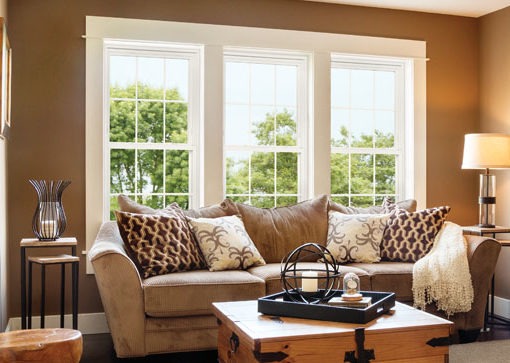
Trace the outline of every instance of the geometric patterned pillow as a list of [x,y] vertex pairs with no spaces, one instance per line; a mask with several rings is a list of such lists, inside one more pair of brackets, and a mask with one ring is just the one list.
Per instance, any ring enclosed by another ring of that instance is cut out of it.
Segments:
[[116,211],[117,224],[127,250],[129,254],[139,269],[144,279],[151,276],[160,275],[175,272],[194,270],[205,268],[205,263],[197,247],[187,222],[181,211],[176,209],[167,209],[164,214],[138,214]]
[[327,247],[335,259],[337,263],[355,262],[366,263],[380,262],[380,245],[387,222],[390,216],[389,214],[345,214],[330,210],[328,213],[328,228]]
[[384,232],[381,244],[381,260],[386,261],[415,262],[427,254],[432,247],[435,237],[440,230],[450,210],[449,206],[444,206],[417,211],[412,213],[399,209],[394,210],[391,214]]
[[252,266],[256,266],[265,265],[265,261],[260,254],[246,231],[242,220],[237,216],[227,216],[216,218],[187,218],[190,224],[206,262],[210,271],[216,271],[240,269],[246,269]]

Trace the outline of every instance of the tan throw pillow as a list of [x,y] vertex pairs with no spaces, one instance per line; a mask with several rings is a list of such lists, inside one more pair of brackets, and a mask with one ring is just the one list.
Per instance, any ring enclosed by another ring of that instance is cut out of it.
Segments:
[[409,199],[395,203],[394,203],[388,198],[384,198],[382,206],[358,207],[348,207],[330,200],[328,204],[328,210],[337,211],[346,214],[384,214],[389,212],[385,208],[385,202],[391,203],[397,207],[401,209],[407,210],[408,212],[412,212],[416,211],[417,203],[415,199]]
[[236,216],[227,216],[216,218],[188,218],[189,222],[197,240],[200,248],[210,271],[217,271],[239,269],[247,269],[248,267],[264,265],[265,262],[253,243],[246,231],[242,220]]
[[328,214],[328,230],[327,247],[335,259],[339,263],[354,262],[371,263],[380,261],[380,245],[385,227],[390,215],[388,214],[345,214],[331,210]]
[[201,269],[205,268],[205,263],[194,241],[188,224],[183,213],[173,208],[173,210],[167,210],[165,214],[150,215],[116,211],[117,224],[127,250],[142,274],[143,278],[175,272]]
[[133,200],[124,194],[120,194],[117,198],[120,211],[132,213],[143,214],[155,214],[157,210],[147,206],[138,203]]
[[238,215],[239,211],[235,203],[231,199],[225,198],[221,203],[196,209],[184,210],[183,212],[187,217],[198,218],[216,218],[225,216]]
[[[214,218],[239,214],[236,204],[228,198],[218,204],[204,207],[197,209],[182,210],[185,216],[196,218]],[[126,212],[142,214],[157,214],[164,213],[165,210],[174,208],[171,206],[178,203],[173,203],[164,209],[154,209],[136,202],[124,194],[120,194],[117,199],[118,199],[119,210]]]
[[415,262],[427,254],[432,247],[435,237],[440,230],[450,210],[449,206],[443,206],[418,211],[410,213],[404,210],[397,209],[391,212],[387,227],[384,232],[381,244],[381,260],[385,261],[404,262]]
[[248,233],[267,263],[280,263],[285,256],[296,248],[305,243],[312,242],[325,246],[328,226],[327,218],[327,204],[328,198],[325,194],[316,198],[293,205],[289,206],[273,208],[260,208],[244,204],[236,203]]
[[416,211],[417,203],[415,199],[410,199],[402,201],[395,203],[392,198],[388,197],[383,198],[382,209],[382,213],[389,213],[398,209],[402,209],[407,211],[408,212],[414,212]]

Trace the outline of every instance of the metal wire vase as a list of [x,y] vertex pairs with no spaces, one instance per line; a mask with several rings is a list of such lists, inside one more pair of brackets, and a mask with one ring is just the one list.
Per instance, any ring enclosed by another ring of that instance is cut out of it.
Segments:
[[33,217],[32,228],[35,235],[40,241],[53,241],[60,238],[66,227],[66,216],[62,204],[62,194],[64,190],[71,182],[67,180],[48,181],[46,180],[36,180],[30,179],[29,181],[36,190],[38,198],[37,206]]

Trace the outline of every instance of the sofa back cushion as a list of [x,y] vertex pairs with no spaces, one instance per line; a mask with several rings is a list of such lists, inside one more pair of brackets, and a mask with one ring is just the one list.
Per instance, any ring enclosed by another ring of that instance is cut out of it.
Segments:
[[313,242],[325,246],[328,228],[328,198],[325,194],[314,199],[289,206],[272,208],[260,208],[238,203],[237,207],[242,217],[246,230],[264,259],[268,263],[280,262],[290,252],[304,243]]
[[183,210],[183,212],[187,217],[196,218],[216,218],[235,215],[239,215],[239,211],[236,204],[231,200],[227,198],[221,202],[221,203],[196,209]]
[[[385,208],[384,204],[380,206],[360,207],[351,207],[342,205],[331,200],[329,200],[328,205],[328,209],[334,211],[346,214],[383,214],[388,213]],[[417,203],[415,199],[407,199],[393,204],[400,209],[403,209],[409,212],[415,212],[417,207]],[[385,202],[387,201],[385,198]]]
[[[197,209],[182,210],[187,217],[198,218],[214,218],[239,214],[236,204],[227,198],[221,203]],[[164,209],[156,209],[136,202],[127,196],[122,194],[118,195],[118,203],[120,211],[141,214],[157,214],[164,213],[167,208],[173,209],[175,208],[171,205]]]

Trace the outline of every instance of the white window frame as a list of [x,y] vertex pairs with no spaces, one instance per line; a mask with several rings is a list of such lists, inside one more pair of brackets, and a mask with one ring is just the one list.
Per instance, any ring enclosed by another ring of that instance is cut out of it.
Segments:
[[[374,155],[381,154],[396,155],[395,181],[396,179],[395,199],[400,200],[413,195],[413,182],[412,178],[406,178],[407,175],[412,175],[407,169],[412,168],[414,153],[413,147],[414,139],[414,123],[405,118],[412,117],[413,90],[409,88],[413,84],[406,80],[406,75],[412,74],[413,63],[409,60],[405,59],[395,59],[381,58],[369,56],[355,56],[339,54],[332,54],[331,63],[331,68],[341,68],[353,70],[395,71],[395,141],[394,147],[389,149],[375,148],[331,147],[331,154],[335,153],[347,155],[360,153]],[[351,198],[350,189],[347,197]],[[349,160],[349,171],[351,166]]]
[[[103,150],[103,169],[104,180],[110,180],[110,153],[112,149],[147,150],[184,150],[190,152],[189,175],[189,206],[195,208],[199,206],[200,196],[200,151],[201,129],[200,125],[201,115],[201,66],[202,50],[200,46],[166,43],[159,43],[105,39],[103,52],[104,58],[103,106]],[[110,57],[119,55],[125,56],[182,59],[188,60],[189,64],[187,105],[188,104],[187,116],[188,122],[187,138],[188,142],[184,144],[178,143],[139,143],[135,138],[134,142],[113,142],[109,141],[110,101],[109,63]],[[102,219],[105,221],[110,219],[110,183],[105,181],[103,193],[103,210]],[[163,191],[166,190],[164,177],[163,182]],[[135,190],[136,195],[142,194]],[[163,192],[163,196],[167,193]]]
[[[230,151],[249,152],[262,152],[266,153],[281,152],[290,152],[298,154],[298,188],[296,196],[298,201],[306,199],[310,177],[310,168],[309,164],[310,156],[307,134],[310,129],[309,117],[309,74],[310,54],[305,52],[284,52],[280,50],[251,49],[224,47],[224,66],[228,62],[251,63],[275,65],[288,65],[297,67],[297,82],[296,112],[295,119],[297,127],[296,130],[296,137],[297,141],[295,146],[243,145],[227,145],[224,139],[223,172],[223,192],[226,196],[226,153]],[[250,198],[253,196],[263,196],[266,194],[246,194]],[[268,196],[279,196],[276,192],[273,194],[268,194]],[[225,93],[226,82],[224,80],[223,84]],[[275,170],[275,184],[276,182],[276,168]],[[226,118],[223,123],[225,128]]]
[[[223,53],[225,47],[231,47],[275,49],[310,53],[310,107],[308,111],[309,127],[307,139],[310,156],[309,162],[311,178],[303,199],[330,192],[330,75],[331,55],[335,53],[406,59],[412,64],[406,75],[406,83],[413,92],[412,107],[407,110],[406,119],[413,124],[413,144],[410,148],[413,156],[406,170],[410,173],[411,187],[405,189],[405,197],[417,198],[419,208],[424,207],[426,202],[426,42],[422,41],[301,31],[147,20],[88,16],[86,20],[86,180],[86,250],[91,247],[102,222],[103,178],[103,99],[101,92],[103,81],[103,43],[105,39],[133,40],[177,43],[203,46],[202,70],[201,119],[202,135],[208,135],[201,138],[201,180],[207,181],[202,187],[200,205],[208,205],[223,200]],[[87,273],[93,273],[92,267],[88,262]]]

